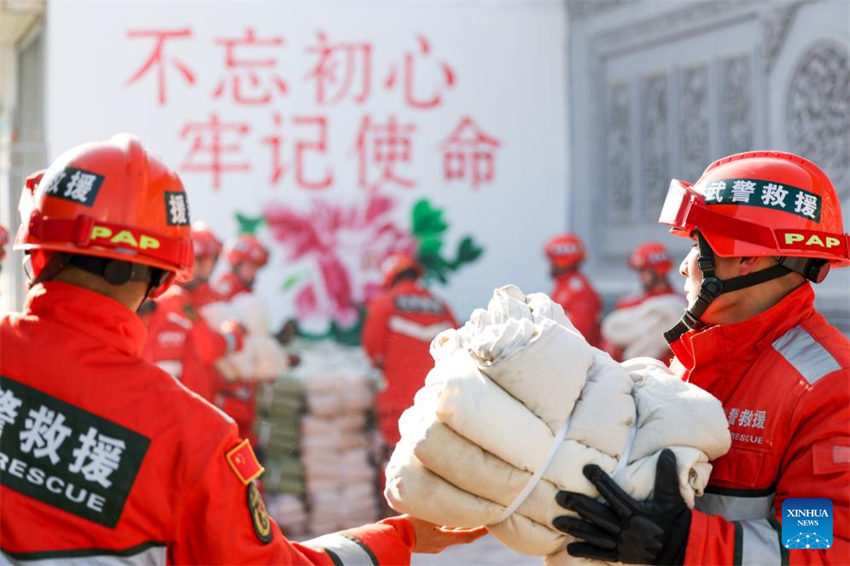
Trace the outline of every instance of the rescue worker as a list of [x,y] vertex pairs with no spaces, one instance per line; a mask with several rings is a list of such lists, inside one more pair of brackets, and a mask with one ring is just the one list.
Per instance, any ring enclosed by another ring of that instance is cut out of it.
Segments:
[[[225,251],[225,259],[230,266],[230,270],[222,274],[215,284],[215,292],[225,301],[230,301],[241,294],[252,293],[258,271],[268,263],[269,251],[253,234],[242,234],[235,240],[229,243]],[[219,380],[215,397],[215,404],[236,421],[242,438],[249,439],[254,445],[258,444],[255,429],[257,418],[257,394],[260,383],[253,379],[239,379],[234,381]]]
[[668,280],[668,274],[674,264],[664,244],[652,241],[643,243],[636,247],[630,255],[628,261],[629,267],[637,271],[641,286],[641,290],[638,294],[621,298],[615,305],[615,309],[629,308],[639,305],[652,297],[677,294]]
[[578,270],[585,259],[585,246],[580,237],[574,234],[568,233],[551,238],[545,246],[545,253],[550,263],[550,275],[555,281],[555,287],[551,296],[553,300],[561,305],[572,323],[592,346],[599,346],[601,341],[600,327],[602,303],[597,293],[585,275]]
[[210,278],[216,266],[224,245],[208,225],[199,221],[192,224],[191,233],[193,245],[195,263],[192,280],[182,283],[182,287],[191,293],[193,304],[198,308],[214,302],[224,300],[223,296],[211,285]]
[[[556,500],[582,518],[556,517],[555,526],[585,541],[568,545],[569,554],[611,561],[654,564],[850,564],[850,342],[814,309],[812,283],[821,283],[831,267],[850,266],[850,236],[844,233],[839,201],[827,175],[812,162],[787,152],[755,151],[722,158],[709,166],[695,185],[673,179],[659,219],[676,235],[693,239],[693,247],[680,266],[689,305],[679,324],[665,334],[675,355],[671,368],[677,375],[717,396],[726,410],[732,438],[731,450],[716,461],[705,494],[690,511],[679,494],[674,453],[666,451],[659,460],[654,498],[640,503],[627,496],[598,466],[585,466],[584,473],[605,499],[605,503],[574,493],[561,492]],[[825,498],[831,501],[834,540],[831,549],[787,549],[788,535],[782,539],[782,525],[795,519],[783,517],[783,503],[790,498]]]
[[431,340],[441,331],[457,327],[457,322],[449,307],[418,283],[424,272],[420,263],[409,253],[394,253],[382,263],[382,292],[368,303],[362,335],[363,347],[373,364],[383,372],[385,388],[377,394],[376,409],[379,426],[388,454],[399,440],[398,419],[403,411],[412,405],[415,392],[423,386],[426,374],[434,366],[429,352]]
[[242,234],[235,241],[230,242],[225,252],[225,258],[231,269],[222,275],[216,283],[216,291],[227,301],[240,294],[252,292],[258,270],[268,264],[269,254],[268,249],[252,234]]
[[673,289],[667,276],[674,263],[665,246],[658,242],[650,241],[638,245],[628,257],[628,266],[637,272],[641,288],[640,292],[620,298],[614,308],[603,320],[601,328],[604,349],[618,362],[631,357],[646,356],[653,357],[668,363],[671,356],[670,350],[661,332],[668,328],[678,319],[682,309],[686,306],[685,298]]
[[162,371],[139,358],[145,331],[135,311],[147,296],[160,296],[177,275],[188,275],[193,260],[186,195],[178,176],[133,137],[123,133],[107,141],[81,145],[61,155],[48,169],[28,178],[21,200],[22,224],[14,247],[29,254],[32,267],[31,288],[23,311],[0,318],[0,533],[0,561],[13,564],[55,562],[113,564],[275,564],[408,563],[411,551],[438,551],[448,545],[478,538],[482,530],[449,531],[405,516],[300,544],[287,541],[267,513],[253,481],[262,471],[248,443],[239,438],[234,423]]
[[214,363],[226,354],[240,349],[245,335],[244,331],[237,321],[225,321],[220,329],[211,327],[199,311],[204,305],[219,300],[219,296],[208,283],[221,249],[221,243],[207,226],[201,223],[194,223],[191,229],[194,258],[191,278],[174,285],[153,303],[153,308],[147,316],[147,339],[142,354],[142,358],[160,367],[208,401],[212,401],[221,379],[214,367]]

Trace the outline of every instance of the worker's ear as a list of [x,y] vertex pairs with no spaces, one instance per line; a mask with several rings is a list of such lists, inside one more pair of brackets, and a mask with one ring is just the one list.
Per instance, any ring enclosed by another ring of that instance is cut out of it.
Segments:
[[768,258],[758,257],[741,257],[739,260],[739,275],[746,275],[769,266],[766,265],[760,265]]

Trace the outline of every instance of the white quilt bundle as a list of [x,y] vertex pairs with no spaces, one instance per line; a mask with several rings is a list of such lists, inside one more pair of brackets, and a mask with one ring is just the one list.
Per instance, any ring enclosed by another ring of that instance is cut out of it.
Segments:
[[393,509],[456,528],[488,525],[491,533],[512,549],[525,554],[550,555],[564,550],[568,537],[550,525],[553,518],[567,512],[554,501],[559,488],[599,496],[594,487],[583,477],[582,468],[589,463],[596,463],[638,500],[650,497],[660,450],[670,448],[676,453],[681,493],[690,506],[709,480],[710,461],[724,454],[731,445],[722,404],[707,393],[674,377],[661,363],[645,357],[619,365],[606,354],[588,345],[567,319],[562,308],[543,294],[524,295],[515,285],[496,290],[487,310],[477,309],[462,329],[445,331],[433,340],[431,350],[435,363],[415,401],[400,419],[401,439],[388,465],[385,495]]
[[635,306],[615,310],[605,317],[601,326],[602,337],[615,346],[623,348],[623,358],[628,359],[641,356],[656,357],[670,351],[663,336],[664,332],[672,327],[678,322],[687,303],[684,297],[673,293],[649,298]]
[[204,306],[202,313],[214,327],[219,327],[225,320],[238,320],[247,332],[241,349],[225,356],[216,363],[216,367],[228,380],[271,381],[285,373],[288,367],[288,357],[281,346],[269,332],[265,303],[259,296],[252,294],[240,294],[229,303],[219,302]]

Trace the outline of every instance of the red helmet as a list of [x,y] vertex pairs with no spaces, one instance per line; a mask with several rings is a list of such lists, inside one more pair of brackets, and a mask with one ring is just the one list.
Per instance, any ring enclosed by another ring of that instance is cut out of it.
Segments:
[[570,268],[581,264],[585,258],[585,249],[583,241],[575,234],[568,233],[551,238],[545,246],[545,253],[551,263],[557,268]]
[[656,242],[647,242],[637,246],[629,257],[629,266],[636,270],[647,269],[651,269],[656,272],[659,276],[664,277],[669,272],[673,265],[673,262],[668,253],[666,248],[663,244]]
[[[671,225],[671,233],[688,238],[696,228],[719,257],[776,256],[787,258],[821,258],[834,267],[850,266],[850,236],[844,233],[839,201],[831,182],[823,171],[810,161],[793,154],[773,151],[756,151],[729,156],[710,165],[694,185],[673,179],[658,222]],[[809,274],[803,273],[811,279],[816,279]]]
[[191,235],[194,251],[195,258],[217,258],[221,252],[222,248],[222,243],[211,229],[203,222],[197,221],[192,224],[191,229]]
[[19,206],[22,222],[13,248],[28,251],[32,257],[34,271],[43,268],[48,252],[64,252],[85,256],[94,256],[145,265],[165,270],[169,275],[151,294],[151,298],[160,295],[177,276],[186,277],[191,271],[193,256],[190,234],[187,196],[179,178],[160,157],[147,151],[133,135],[119,134],[109,140],[84,144],[70,149],[55,160],[47,170],[33,174],[27,180]]
[[417,277],[421,277],[424,273],[423,267],[413,256],[408,253],[402,252],[397,252],[388,256],[381,264],[382,278],[382,285],[386,288],[390,287],[398,276],[405,271],[412,270],[417,273]]
[[254,235],[248,234],[242,234],[234,241],[229,243],[226,249],[225,254],[226,260],[233,266],[246,261],[252,262],[259,267],[265,266],[269,258],[269,253],[267,249]]
[[0,261],[4,261],[6,254],[6,246],[9,240],[9,235],[8,231],[4,226],[0,225]]

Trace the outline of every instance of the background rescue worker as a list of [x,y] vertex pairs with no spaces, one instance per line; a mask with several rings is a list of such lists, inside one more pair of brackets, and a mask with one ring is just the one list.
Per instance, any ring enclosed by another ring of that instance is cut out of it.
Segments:
[[629,267],[637,271],[641,286],[641,290],[638,294],[621,298],[615,305],[615,309],[628,308],[638,305],[653,297],[679,293],[673,290],[667,275],[672,268],[673,262],[665,246],[657,242],[646,242],[636,247],[630,255],[628,261]]
[[[659,564],[850,564],[850,342],[815,310],[811,282],[820,283],[831,267],[850,266],[850,236],[844,233],[839,201],[827,175],[812,162],[795,155],[772,151],[755,151],[722,158],[709,166],[695,185],[673,179],[659,219],[676,235],[693,239],[693,247],[680,267],[690,305],[678,325],[665,334],[675,355],[671,367],[680,377],[714,394],[726,409],[732,438],[731,450],[715,462],[707,490],[691,512],[679,494],[672,451],[660,458],[653,500],[634,502],[598,466],[586,466],[583,473],[596,485],[606,504],[575,493],[560,492],[558,502],[582,517],[557,517],[555,526],[585,541],[568,545],[570,554],[607,560]],[[782,503],[789,498],[827,498],[833,503],[833,546],[826,550],[785,548],[781,534],[782,514]]]
[[209,304],[223,300],[223,296],[214,289],[210,282],[211,276],[216,266],[223,247],[222,242],[205,222],[197,221],[192,224],[191,231],[194,253],[194,263],[192,280],[182,283],[182,287],[190,292],[193,304],[197,309]]
[[585,245],[578,235],[568,233],[551,238],[545,247],[545,253],[550,263],[550,275],[555,281],[555,287],[551,295],[554,301],[561,304],[570,320],[592,346],[599,346],[601,341],[600,329],[602,302],[587,277],[578,270],[585,259]]
[[[225,258],[231,269],[222,274],[216,282],[214,291],[225,301],[230,301],[241,294],[252,293],[258,271],[268,263],[269,255],[268,249],[252,234],[242,234],[235,240],[229,243],[225,251]],[[260,385],[258,381],[238,379],[234,381],[219,380],[214,403],[235,420],[239,428],[240,436],[249,440],[256,446],[255,426],[257,419],[257,393]]]
[[0,318],[0,500],[0,558],[3,562],[58,561],[66,557],[78,563],[284,564],[407,563],[413,551],[438,551],[447,545],[475,539],[482,531],[448,531],[405,516],[300,544],[287,541],[269,518],[253,481],[262,471],[247,442],[239,438],[234,423],[161,370],[140,359],[145,330],[135,311],[147,296],[159,297],[177,275],[188,276],[193,256],[186,195],[178,176],[130,135],[121,134],[108,141],[81,145],[62,154],[47,171],[29,177],[21,199],[22,224],[14,247],[28,252],[32,267],[31,285],[24,311]]
[[362,334],[363,347],[375,366],[382,370],[386,387],[377,394],[376,407],[379,427],[386,446],[390,452],[400,438],[398,419],[403,411],[412,405],[415,392],[423,386],[426,374],[434,366],[429,352],[431,340],[441,331],[457,327],[457,321],[448,306],[418,283],[425,270],[411,254],[397,253],[389,256],[382,264],[382,292],[369,302]]
[[257,272],[268,263],[269,255],[268,249],[252,234],[242,234],[234,241],[229,243],[225,252],[225,258],[231,269],[220,276],[215,285],[216,290],[224,300],[229,300],[242,293],[251,293],[256,279]]
[[244,331],[237,321],[226,321],[221,328],[212,328],[200,313],[200,309],[207,304],[220,299],[209,283],[209,278],[214,268],[222,246],[210,229],[201,223],[194,223],[191,230],[194,258],[191,278],[187,281],[179,281],[153,303],[153,308],[147,316],[148,335],[142,355],[144,359],[157,365],[208,401],[213,401],[220,379],[213,364],[224,355],[240,349],[245,335]]
[[[665,329],[669,328],[686,304],[684,297],[674,290],[668,279],[668,274],[674,264],[664,244],[651,241],[638,245],[628,257],[628,266],[637,272],[641,288],[638,293],[623,297],[617,301],[613,311],[603,319],[602,332],[604,349],[616,360],[621,361],[626,357],[632,357],[638,355],[654,357],[668,363],[672,354],[660,331],[657,340],[645,334],[648,332],[656,333],[656,326]],[[613,336],[607,333],[610,324],[620,324],[628,317],[635,317],[634,326],[636,340],[631,344],[621,343]],[[639,320],[637,313],[644,311],[651,313],[653,319],[652,324]],[[626,345],[632,346],[629,350],[636,350],[636,354],[625,356]],[[674,300],[658,301],[660,297]],[[645,308],[639,309],[642,304]]]

